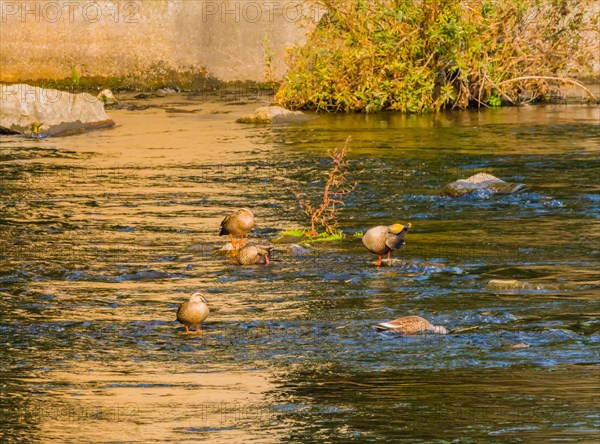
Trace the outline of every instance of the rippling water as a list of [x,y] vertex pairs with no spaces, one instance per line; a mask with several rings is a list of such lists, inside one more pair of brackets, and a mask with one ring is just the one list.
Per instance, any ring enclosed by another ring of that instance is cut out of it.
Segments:
[[[374,115],[326,116],[294,125],[244,126],[233,122],[255,106],[201,102],[198,114],[167,113],[161,108],[110,111],[117,128],[78,136],[39,140],[5,137],[0,140],[0,249],[1,437],[3,442],[386,442],[506,442],[593,441],[600,438],[598,343],[600,185],[598,181],[599,107],[587,106],[541,106],[424,116]],[[273,238],[280,231],[306,225],[293,193],[315,194],[322,187],[328,151],[352,135],[351,176],[360,183],[341,212],[341,225],[348,237],[342,242],[317,245],[304,255],[278,244],[270,267],[238,267],[213,252],[226,242],[216,234],[223,215],[234,207],[253,207],[258,221],[252,237]],[[354,232],[398,221],[414,224],[396,266],[377,268]],[[455,199],[438,196],[443,184],[483,171],[529,187],[517,196],[477,195]],[[208,293],[212,311],[201,335],[186,335],[174,319],[177,306],[199,288]],[[375,332],[373,324],[404,315],[420,315],[449,329],[451,334],[403,337]],[[516,279],[525,284],[521,290],[495,291],[485,289],[489,279]],[[171,96],[160,105],[199,108],[193,97]]]

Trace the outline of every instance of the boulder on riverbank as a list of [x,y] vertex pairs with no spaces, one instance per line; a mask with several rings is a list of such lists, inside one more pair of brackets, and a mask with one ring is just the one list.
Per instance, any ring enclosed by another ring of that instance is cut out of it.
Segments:
[[461,179],[448,184],[444,186],[441,192],[442,196],[447,196],[456,197],[471,193],[478,190],[488,190],[493,193],[502,194],[510,194],[518,192],[525,188],[525,184],[515,184],[506,182],[492,175],[485,173],[478,173],[466,179]]
[[97,96],[97,97],[105,106],[110,105],[114,105],[118,104],[118,101],[110,89],[103,89]]
[[274,123],[285,123],[301,121],[309,119],[311,117],[299,111],[291,111],[279,106],[266,106],[257,108],[251,115],[241,117],[236,121],[239,123],[265,124]]
[[20,134],[37,137],[67,135],[105,127],[113,126],[114,122],[107,116],[102,102],[97,98],[87,93],[75,94],[57,90],[40,88],[24,84],[16,84],[14,85],[0,85],[0,134]]

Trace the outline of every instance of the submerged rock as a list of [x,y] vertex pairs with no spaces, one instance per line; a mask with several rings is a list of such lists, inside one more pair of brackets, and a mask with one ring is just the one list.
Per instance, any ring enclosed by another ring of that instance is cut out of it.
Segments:
[[448,196],[455,197],[460,196],[479,190],[488,190],[493,193],[504,194],[509,194],[518,192],[525,188],[525,184],[514,184],[506,182],[492,175],[485,173],[478,173],[466,179],[461,179],[445,185],[441,192],[442,196]]
[[517,280],[511,279],[490,279],[486,285],[486,289],[491,290],[506,290],[527,289],[531,288],[530,284],[526,282],[521,282]]
[[311,117],[299,111],[291,111],[279,106],[258,107],[251,115],[241,117],[236,121],[239,123],[252,123],[256,124],[279,123],[284,123],[300,121],[309,119]]
[[97,98],[87,93],[73,94],[62,91],[35,87],[24,84],[0,85],[0,133],[21,134],[37,137],[67,135],[105,127],[113,126],[115,122],[107,116],[102,102]]
[[512,279],[490,279],[487,283],[485,288],[489,290],[559,290],[563,289],[561,286],[553,284],[532,284],[528,282],[520,281]]
[[[387,259],[386,257],[386,259],[382,259],[381,265],[384,266],[392,267],[399,266],[406,266],[409,264],[405,261],[400,259],[394,258]],[[371,263],[374,265],[377,265],[377,261]]]
[[297,244],[293,244],[290,246],[290,250],[291,254],[296,255],[306,255],[310,254],[314,252],[314,250],[306,245],[304,246]]

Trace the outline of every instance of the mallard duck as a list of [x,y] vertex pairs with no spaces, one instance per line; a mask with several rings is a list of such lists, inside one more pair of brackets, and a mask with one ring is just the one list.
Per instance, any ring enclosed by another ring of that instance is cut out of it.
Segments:
[[244,246],[240,248],[236,257],[236,262],[240,265],[245,265],[264,264],[269,265],[270,261],[269,256],[273,247],[269,246],[265,246],[249,244]]
[[177,312],[177,321],[185,325],[186,333],[190,333],[189,327],[196,326],[196,333],[200,332],[200,325],[205,321],[209,314],[208,302],[202,292],[197,292],[192,294],[189,300],[181,304],[180,305]]
[[[242,208],[226,216],[221,223],[219,236],[229,234],[232,246],[243,245],[244,241],[243,237],[254,227],[254,214],[249,208]],[[234,242],[233,236],[240,236],[240,242]]]
[[412,334],[424,331],[432,331],[441,334],[446,334],[447,332],[446,328],[442,326],[435,326],[425,319],[419,316],[405,316],[407,317],[402,317],[383,323],[377,324],[375,328],[379,331],[391,331],[406,334]]
[[378,255],[378,261],[375,265],[380,266],[382,262],[382,255],[387,254],[389,260],[391,256],[391,250],[400,248],[405,243],[404,238],[407,232],[413,225],[409,223],[405,224],[398,223],[390,226],[379,226],[369,229],[362,238],[363,245],[371,252]]

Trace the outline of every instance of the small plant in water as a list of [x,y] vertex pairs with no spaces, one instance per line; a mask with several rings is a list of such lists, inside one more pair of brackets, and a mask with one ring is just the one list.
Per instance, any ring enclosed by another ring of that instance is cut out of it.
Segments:
[[332,234],[326,232],[314,234],[311,230],[307,229],[294,229],[292,230],[288,230],[283,233],[284,236],[290,236],[297,237],[308,236],[310,237],[309,242],[335,241],[343,240],[343,233],[340,229]]
[[494,90],[490,96],[487,100],[487,104],[492,107],[499,107],[503,104],[501,98],[497,95],[497,91]]
[[296,192],[296,196],[299,201],[301,207],[310,218],[311,222],[311,229],[303,233],[307,236],[319,237],[316,227],[320,227],[325,230],[325,234],[331,236],[335,235],[341,237],[341,232],[337,231],[338,223],[338,210],[340,205],[344,205],[344,198],[356,188],[358,182],[351,183],[348,179],[347,175],[349,144],[351,137],[348,137],[342,149],[337,148],[328,153],[331,160],[331,169],[328,173],[328,177],[321,195],[321,204],[315,204],[303,198]]
[[44,123],[40,123],[36,122],[31,124],[31,130],[33,135],[39,135],[41,132],[41,128],[43,124]]

